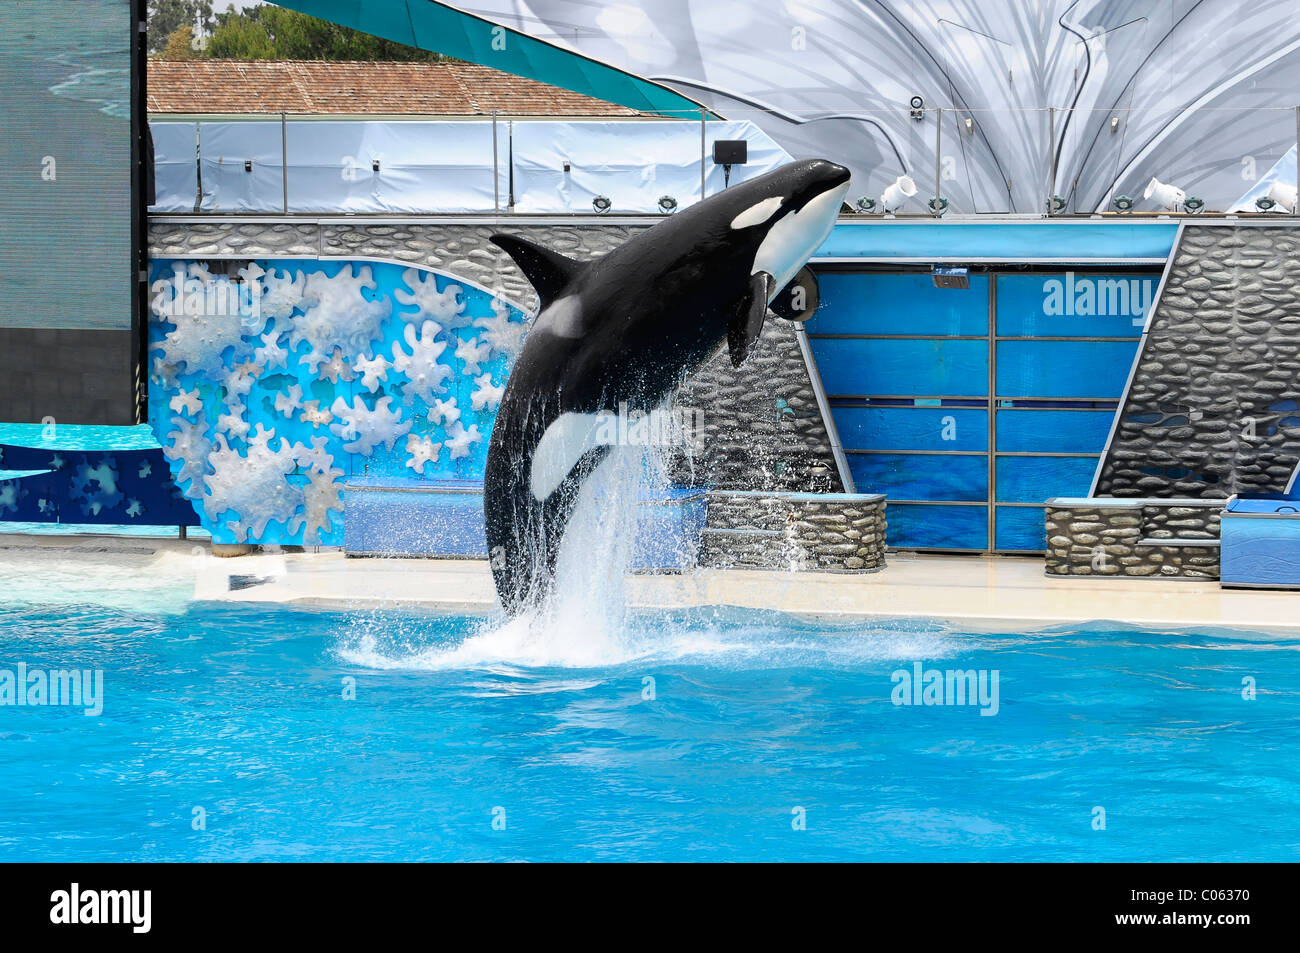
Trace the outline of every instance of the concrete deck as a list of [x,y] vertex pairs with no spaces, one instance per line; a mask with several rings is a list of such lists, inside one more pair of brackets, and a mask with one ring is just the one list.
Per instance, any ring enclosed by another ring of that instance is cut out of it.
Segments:
[[[885,571],[868,575],[707,570],[681,576],[633,576],[629,588],[633,604],[642,608],[717,605],[773,609],[809,616],[940,618],[977,630],[1117,620],[1161,629],[1227,625],[1257,631],[1300,632],[1300,592],[1224,590],[1215,583],[1154,579],[1046,577],[1039,558],[891,554]],[[0,536],[0,577],[30,576],[34,580],[66,579],[71,590],[98,578],[106,588],[137,587],[147,577],[182,598],[255,603],[287,603],[345,608],[407,605],[441,611],[478,613],[491,611],[496,601],[487,563],[479,560],[357,559],[334,552],[277,554],[261,553],[229,559],[211,557],[204,542],[145,538]]]

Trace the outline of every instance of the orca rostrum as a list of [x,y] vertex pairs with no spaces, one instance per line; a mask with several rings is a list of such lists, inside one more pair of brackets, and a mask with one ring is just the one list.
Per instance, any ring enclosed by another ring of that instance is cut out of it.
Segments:
[[541,308],[510,374],[491,435],[485,472],[484,509],[489,555],[497,593],[511,616],[543,598],[551,588],[561,539],[582,485],[612,450],[600,421],[625,410],[648,413],[666,404],[685,379],[726,346],[733,366],[740,367],[761,331],[770,302],[780,313],[791,295],[780,295],[831,231],[848,188],[849,170],[827,160],[796,161],[717,193],[638,234],[599,259],[579,262],[511,234],[494,234],[491,240],[510,255],[537,291]]

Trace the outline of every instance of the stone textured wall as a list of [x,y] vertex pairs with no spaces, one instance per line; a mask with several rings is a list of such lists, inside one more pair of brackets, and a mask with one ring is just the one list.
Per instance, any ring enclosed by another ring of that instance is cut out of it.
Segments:
[[1219,528],[1223,505],[1184,500],[1113,502],[1093,498],[1086,501],[1049,501],[1046,510],[1047,543],[1046,572],[1050,575],[1091,575],[1217,579],[1219,575]]
[[753,494],[716,491],[709,494],[708,525],[701,538],[700,564],[718,568],[743,568],[809,571],[873,572],[885,567],[886,502],[884,495],[834,494]]
[[[671,463],[674,476],[682,482],[705,482],[722,488],[778,490],[841,489],[826,427],[819,412],[793,324],[769,315],[762,335],[742,369],[733,369],[725,349],[688,381],[678,400],[679,406],[700,411],[705,434],[698,450]],[[216,257],[383,258],[451,272],[497,293],[528,310],[536,309],[536,294],[511,259],[487,240],[494,231],[509,231],[581,260],[607,253],[646,226],[591,221],[580,224],[544,224],[521,221],[496,224],[400,222],[212,222],[173,219],[153,221],[150,226],[150,252],[153,257]]]
[[1098,496],[1223,498],[1236,493],[1274,493],[1283,491],[1300,457],[1300,258],[1300,227],[1289,225],[1242,225],[1186,225],[1159,299],[1096,491]]

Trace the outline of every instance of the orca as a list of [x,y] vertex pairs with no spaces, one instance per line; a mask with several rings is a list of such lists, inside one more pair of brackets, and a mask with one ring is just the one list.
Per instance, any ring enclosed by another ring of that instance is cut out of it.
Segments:
[[484,488],[484,511],[489,557],[497,592],[507,613],[513,616],[546,597],[552,586],[560,544],[581,487],[612,449],[601,441],[603,415],[630,409],[648,413],[663,405],[688,377],[726,346],[733,366],[740,367],[760,334],[770,302],[791,300],[784,291],[833,227],[848,188],[849,170],[828,160],[797,161],[728,188],[672,215],[597,260],[577,261],[519,237],[498,233],[490,239],[513,259],[538,293],[540,309],[508,378],[489,442]]

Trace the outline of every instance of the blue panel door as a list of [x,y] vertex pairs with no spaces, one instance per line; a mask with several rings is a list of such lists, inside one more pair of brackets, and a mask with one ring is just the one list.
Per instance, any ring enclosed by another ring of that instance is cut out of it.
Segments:
[[1048,497],[1086,495],[1133,361],[1158,278],[1149,274],[973,274],[968,289],[937,289],[928,273],[839,272],[820,274],[821,307],[807,325],[810,344],[854,482],[860,491],[888,495],[889,544],[895,548],[972,551],[1040,552],[1044,549],[1043,504]]

